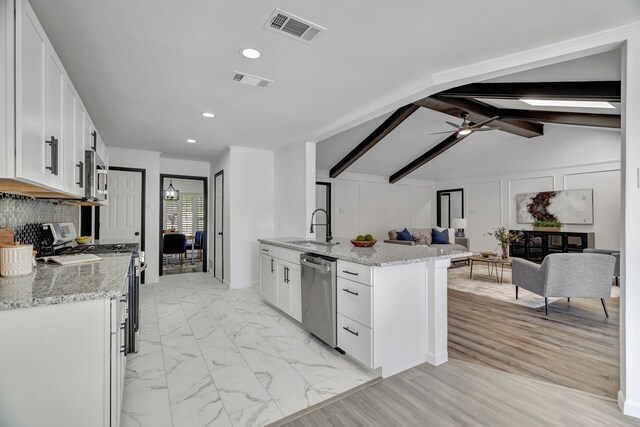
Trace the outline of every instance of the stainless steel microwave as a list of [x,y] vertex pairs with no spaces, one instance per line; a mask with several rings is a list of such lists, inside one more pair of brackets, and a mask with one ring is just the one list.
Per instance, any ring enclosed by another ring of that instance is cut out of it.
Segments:
[[94,150],[85,150],[85,195],[86,199],[99,202],[107,202],[108,184],[108,173],[107,168],[104,162]]

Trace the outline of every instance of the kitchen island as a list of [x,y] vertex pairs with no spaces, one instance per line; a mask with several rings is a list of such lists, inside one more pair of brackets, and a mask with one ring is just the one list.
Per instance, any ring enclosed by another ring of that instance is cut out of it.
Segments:
[[66,266],[39,263],[32,273],[24,276],[0,278],[0,341],[4,347],[0,354],[0,426],[14,426],[71,425],[118,426],[126,360],[126,328],[128,297],[128,276],[132,259],[131,253],[114,255],[100,254],[101,261],[89,264]]
[[431,248],[427,246],[408,246],[380,243],[370,248],[356,248],[346,239],[335,239],[331,245],[302,238],[259,239],[260,273],[260,291],[264,299],[296,320],[301,322],[300,255],[306,253],[337,259],[337,313],[338,347],[351,357],[368,368],[379,370],[384,378],[425,362],[438,365],[447,361],[447,270],[452,259],[468,257],[470,252]]

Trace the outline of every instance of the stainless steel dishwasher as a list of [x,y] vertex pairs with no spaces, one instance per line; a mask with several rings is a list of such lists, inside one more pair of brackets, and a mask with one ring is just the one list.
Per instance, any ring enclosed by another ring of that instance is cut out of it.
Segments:
[[301,280],[302,312],[302,324],[305,329],[332,347],[337,346],[336,283],[336,259],[321,256],[307,253],[300,256],[300,262],[302,271]]

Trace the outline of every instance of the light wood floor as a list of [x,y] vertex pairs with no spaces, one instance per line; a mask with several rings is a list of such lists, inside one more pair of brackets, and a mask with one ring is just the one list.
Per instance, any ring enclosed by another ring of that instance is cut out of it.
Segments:
[[605,317],[599,299],[583,299],[562,300],[552,303],[549,316],[545,318],[544,309],[536,310],[472,294],[449,290],[449,362],[436,368],[425,363],[314,411],[284,425],[295,427],[320,426],[541,426],[640,426],[640,421],[622,415],[617,406],[616,397],[619,386],[619,345],[618,341],[619,299],[608,299],[609,319]]
[[543,308],[536,310],[472,294],[449,290],[449,357],[577,389],[616,399],[619,388],[619,299],[608,299],[609,319],[605,316],[599,299],[572,299],[569,304],[565,298],[551,304],[549,316],[545,316]]
[[640,422],[620,413],[615,402],[610,399],[454,359],[438,367],[424,364],[406,371],[285,424],[290,427],[347,426],[490,426],[494,427],[503,426],[583,426],[640,426]]

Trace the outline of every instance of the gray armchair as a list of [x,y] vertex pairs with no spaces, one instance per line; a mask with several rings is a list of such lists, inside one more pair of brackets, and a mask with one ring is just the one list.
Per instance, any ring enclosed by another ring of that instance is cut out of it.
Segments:
[[609,298],[611,293],[611,279],[615,266],[615,258],[609,255],[590,253],[560,253],[548,255],[540,265],[536,264],[527,260],[516,258],[512,259],[512,281],[516,288],[516,300],[518,296],[518,289],[521,287],[545,298],[545,314],[548,315],[548,297],[591,297],[600,298],[607,318],[609,316],[604,298]]
[[618,250],[596,249],[593,249],[587,248],[589,249],[584,249],[583,253],[594,253],[605,254],[613,256],[616,260],[614,272],[616,286],[619,286],[620,264],[620,251]]

